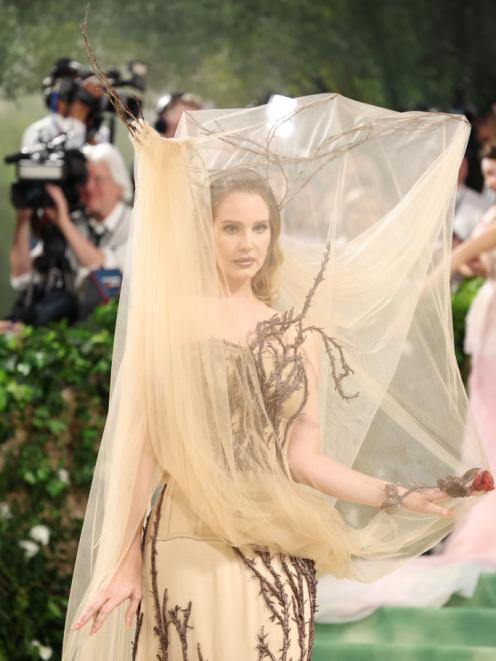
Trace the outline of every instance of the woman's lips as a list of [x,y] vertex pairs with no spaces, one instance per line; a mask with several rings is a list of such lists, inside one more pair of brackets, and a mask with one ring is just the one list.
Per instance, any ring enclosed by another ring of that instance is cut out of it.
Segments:
[[244,259],[233,260],[234,263],[239,266],[244,267],[248,267],[254,264],[255,260],[251,258],[242,258]]

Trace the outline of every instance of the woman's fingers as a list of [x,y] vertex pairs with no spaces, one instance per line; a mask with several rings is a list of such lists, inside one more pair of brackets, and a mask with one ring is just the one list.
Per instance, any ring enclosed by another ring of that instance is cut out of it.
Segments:
[[141,600],[141,595],[133,595],[125,615],[125,622],[127,626],[130,626],[135,615]]
[[72,627],[72,630],[80,630],[87,624],[90,619],[94,620],[89,635],[95,634],[101,627],[109,613],[125,599],[129,598],[130,602],[125,615],[125,621],[128,626],[132,623],[132,620],[135,615],[141,600],[141,594],[136,591],[126,596],[110,596],[103,594],[96,599],[91,603]]
[[90,634],[91,635],[95,634],[100,628],[105,620],[108,614],[117,606],[119,602],[109,600],[102,606],[94,619],[93,625],[91,629]]
[[131,625],[132,621],[141,600],[141,596],[134,592],[128,597],[118,598],[114,597],[106,602],[94,618],[94,620],[90,635],[95,634],[101,627],[110,612],[127,598],[130,598],[130,603],[125,615],[125,623],[129,626]]
[[415,512],[437,515],[435,516],[450,517],[455,516],[454,511],[437,503],[440,503],[447,499],[446,494],[437,489],[433,489],[422,493],[413,493],[406,497],[403,504],[408,509]]
[[428,492],[425,493],[425,494],[429,500],[436,502],[442,502],[448,500],[450,500],[450,496],[445,492],[440,490],[441,489],[433,489]]
[[434,502],[428,501],[425,508],[426,512],[441,516],[446,517],[454,516],[454,513],[449,509],[436,504]]
[[78,630],[85,626],[87,622],[97,614],[99,610],[108,599],[108,598],[104,593],[98,597],[89,605],[78,620],[73,624],[72,629],[74,630]]
[[429,493],[425,493],[419,496],[421,499],[419,503],[421,511],[439,516],[446,517],[454,516],[454,512],[449,508],[443,506],[438,503],[446,499],[444,493],[436,489]]

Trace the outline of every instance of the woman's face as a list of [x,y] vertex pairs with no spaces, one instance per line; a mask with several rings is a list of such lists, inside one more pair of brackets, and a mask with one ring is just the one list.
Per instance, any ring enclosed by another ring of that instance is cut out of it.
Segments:
[[214,235],[218,265],[226,278],[229,286],[235,287],[253,278],[263,265],[267,255],[271,237],[268,206],[261,196],[256,193],[236,191],[226,195],[218,205],[214,218]]
[[485,183],[487,187],[496,192],[496,159],[483,158],[481,164],[481,168]]

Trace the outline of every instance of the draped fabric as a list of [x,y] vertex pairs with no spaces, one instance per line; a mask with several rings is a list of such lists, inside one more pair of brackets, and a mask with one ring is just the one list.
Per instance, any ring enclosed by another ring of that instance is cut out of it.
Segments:
[[[114,611],[96,636],[68,631],[75,617],[111,578],[145,516],[158,485],[172,476],[193,510],[216,537],[239,549],[263,548],[313,560],[319,572],[368,581],[392,570],[399,561],[422,553],[448,533],[454,520],[400,511],[392,512],[342,502],[293,479],[288,460],[292,420],[280,416],[281,402],[294,388],[307,397],[305,341],[311,335],[320,347],[318,394],[321,451],[342,463],[391,482],[435,485],[437,480],[486,463],[478,438],[464,435],[467,402],[454,357],[450,310],[449,261],[452,213],[458,171],[470,128],[464,118],[454,115],[415,112],[399,113],[359,103],[334,94],[298,98],[289,112],[275,114],[271,105],[245,109],[196,111],[184,115],[175,140],[164,140],[145,122],[135,122],[130,131],[137,159],[137,188],[132,232],[115,337],[110,406],[81,537],[68,612],[63,659],[130,659],[130,632],[123,626],[124,605]],[[255,172],[272,188],[282,215],[281,247],[283,262],[276,274],[278,292],[271,303],[275,315],[245,331],[236,298],[230,296],[217,266],[213,230],[211,187],[214,180]],[[271,385],[264,364],[269,360],[279,381]],[[465,510],[476,498],[454,502],[455,509]],[[271,386],[275,395],[268,406],[264,391]],[[239,347],[233,362],[232,345]]]

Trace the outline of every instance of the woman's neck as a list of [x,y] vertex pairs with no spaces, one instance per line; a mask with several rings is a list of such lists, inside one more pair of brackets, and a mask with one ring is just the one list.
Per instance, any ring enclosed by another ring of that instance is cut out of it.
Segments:
[[254,293],[252,289],[252,284],[251,279],[240,282],[226,282],[227,287],[228,295],[233,298],[243,299],[258,300]]

